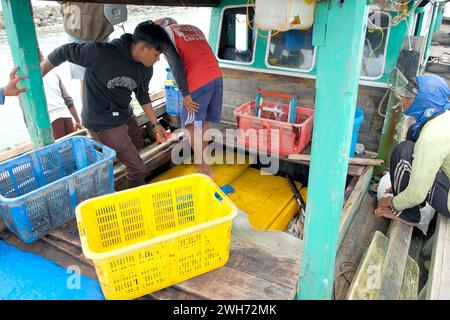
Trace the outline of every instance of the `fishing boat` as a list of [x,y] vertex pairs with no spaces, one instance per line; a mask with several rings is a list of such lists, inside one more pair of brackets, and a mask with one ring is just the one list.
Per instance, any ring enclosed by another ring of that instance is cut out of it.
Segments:
[[[427,237],[407,225],[374,216],[375,202],[373,186],[388,168],[392,149],[405,138],[408,122],[391,87],[404,85],[406,79],[424,72],[434,72],[450,79],[447,62],[434,63],[432,44],[439,42],[448,48],[448,37],[438,31],[449,22],[443,16],[445,1],[397,0],[349,1],[327,0],[308,0],[271,2],[260,0],[159,0],[121,0],[122,4],[192,7],[211,7],[209,43],[224,76],[224,98],[221,123],[214,127],[225,136],[238,125],[236,110],[254,99],[257,91],[295,97],[299,106],[314,111],[312,142],[298,153],[276,155],[280,169],[273,175],[286,183],[279,199],[287,199],[291,207],[272,208],[251,214],[242,213],[234,220],[231,233],[230,256],[226,266],[147,295],[142,299],[216,299],[220,300],[365,299],[399,300],[406,299],[450,299],[450,220],[437,213]],[[29,117],[34,120],[29,127],[31,142],[0,154],[0,161],[6,161],[27,152],[53,143],[48,119],[33,116],[45,112],[46,108],[37,56],[31,53],[36,47],[36,35],[28,1],[1,0],[8,37],[15,63],[27,71],[29,92],[21,94]],[[0,222],[0,237],[7,243],[22,250],[38,254],[65,268],[78,264],[83,275],[97,280],[95,266],[83,254],[76,221],[72,220],[32,243],[23,243]],[[170,176],[176,166],[171,160],[171,153],[183,143],[181,132],[169,141],[158,144],[148,125],[149,120],[139,107],[134,109],[138,124],[147,130],[149,143],[140,153],[145,162],[149,183]],[[211,141],[216,148],[244,154],[248,161],[238,168],[235,179],[252,170],[264,170],[268,166],[251,147],[238,145],[233,138]],[[177,117],[167,113],[165,92],[151,95],[155,112],[167,129],[174,131],[180,126]],[[300,221],[297,202],[285,176],[308,188],[304,220]],[[362,111],[364,119],[360,129],[356,129],[359,153],[350,152],[356,108]],[[125,189],[125,166],[116,162],[114,166],[114,187],[118,191]],[[289,27],[277,21],[297,5],[304,6]],[[267,199],[260,199],[264,185],[255,186],[253,204]],[[301,236],[291,233],[293,225],[304,230]],[[277,110],[275,104],[265,112]],[[84,130],[73,135],[87,135]]]

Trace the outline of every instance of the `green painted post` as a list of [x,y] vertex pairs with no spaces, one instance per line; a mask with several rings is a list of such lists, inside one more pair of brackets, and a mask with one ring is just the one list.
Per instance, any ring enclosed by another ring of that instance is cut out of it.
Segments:
[[46,100],[43,87],[42,77],[37,49],[37,38],[31,11],[30,0],[2,0],[2,7],[8,41],[11,48],[14,64],[19,66],[19,73],[27,75],[29,78],[21,81],[28,90],[20,96],[27,124],[28,129],[32,142],[34,148],[39,148],[54,142],[52,130],[48,114]]
[[330,0],[317,3],[314,28],[314,43],[318,48],[315,115],[311,154],[311,160],[305,231],[305,240],[297,295],[297,299],[331,299],[333,286],[335,267],[335,260],[348,164],[352,130],[356,105],[364,39],[366,31],[369,1],[351,1]]
[[440,7],[438,10],[434,32],[439,32],[442,24],[444,13],[444,7]]
[[384,160],[384,165],[377,167],[374,171],[374,175],[381,175],[384,171],[389,170],[390,159],[392,152],[394,148],[398,142],[395,138],[395,128],[397,124],[401,121],[402,117],[402,109],[398,108],[394,110],[392,109],[398,102],[398,101],[394,94],[390,91],[388,98],[388,102],[386,110],[385,118],[381,136],[378,150],[377,154],[377,158]]
[[[377,158],[384,160],[384,165],[377,167],[373,174],[377,175],[381,175],[384,170],[389,170],[390,160],[393,151],[396,145],[401,142],[398,132],[397,125],[404,119],[403,112],[403,108],[398,108],[393,109],[393,107],[399,103],[399,101],[395,96],[392,90],[389,94],[388,102],[386,110],[386,115],[382,131],[382,133],[379,145]],[[406,85],[401,78],[394,75],[390,81],[400,87]]]
[[423,7],[418,7],[415,12],[418,16],[417,28],[418,32],[417,35],[420,36],[420,32],[422,29],[423,24],[424,20],[424,13],[425,11]]
[[424,57],[422,63],[422,68],[425,68],[429,57],[430,55],[430,48],[435,28],[436,24],[438,9],[437,5],[435,4],[434,3],[432,15],[432,19],[428,35],[427,37],[427,41],[425,49]]
[[[388,101],[383,128],[378,150],[378,158],[384,160],[384,165],[375,168],[374,175],[380,175],[383,171],[388,170],[391,156],[393,149],[400,141],[398,141],[396,133],[396,126],[403,118],[401,109],[392,110],[392,109],[398,102],[394,94],[390,91]],[[392,45],[393,49],[390,53],[390,70],[396,67],[398,58],[403,44],[404,39],[408,34],[408,25],[412,25],[413,21],[413,17],[412,15],[408,18],[408,24],[404,21],[400,23],[397,27],[391,29],[390,42],[394,42]],[[420,7],[415,10],[418,15],[418,19],[417,23],[419,24],[418,30],[420,32],[423,21],[424,8]],[[395,84],[397,80],[390,75],[388,80]],[[409,8],[410,10],[413,4],[414,3],[410,2]],[[392,41],[395,37],[396,41]]]

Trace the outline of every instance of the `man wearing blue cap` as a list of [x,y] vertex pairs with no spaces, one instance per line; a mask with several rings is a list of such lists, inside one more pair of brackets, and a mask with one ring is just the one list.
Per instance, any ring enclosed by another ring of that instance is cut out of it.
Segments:
[[420,209],[427,203],[438,212],[450,218],[450,196],[449,192],[450,182],[450,90],[444,79],[435,75],[422,75],[411,81],[402,90],[397,90],[396,95],[401,97],[405,108],[404,114],[413,117],[417,122],[411,126],[406,140],[396,146],[391,157],[390,169],[392,189],[394,196],[380,199],[376,213],[378,215],[401,221],[414,226],[419,223],[421,219]]

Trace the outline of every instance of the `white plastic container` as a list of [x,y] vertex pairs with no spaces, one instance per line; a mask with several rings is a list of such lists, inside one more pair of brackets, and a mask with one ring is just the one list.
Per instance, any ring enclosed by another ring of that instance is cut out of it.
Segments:
[[314,13],[317,0],[256,0],[255,21],[260,30],[276,30],[285,31],[291,29],[309,30],[314,22]]

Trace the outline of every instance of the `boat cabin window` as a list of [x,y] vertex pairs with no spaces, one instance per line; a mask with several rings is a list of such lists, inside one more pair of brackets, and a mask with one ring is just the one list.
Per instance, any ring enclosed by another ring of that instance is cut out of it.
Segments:
[[267,60],[268,66],[282,68],[286,68],[306,71],[310,71],[313,67],[315,50],[312,44],[312,28],[308,30],[298,30],[294,29],[283,32],[276,31],[272,31],[270,36],[268,50]]
[[375,79],[382,76],[384,71],[386,56],[386,49],[388,41],[390,19],[390,15],[384,12],[372,11],[369,15],[364,45],[361,72],[361,77]]
[[238,7],[224,10],[222,21],[217,55],[219,59],[224,60],[240,62],[248,64],[252,63],[254,55],[254,51],[256,34],[252,29],[252,25],[254,17],[254,12],[253,8],[248,8],[248,17],[246,7]]

